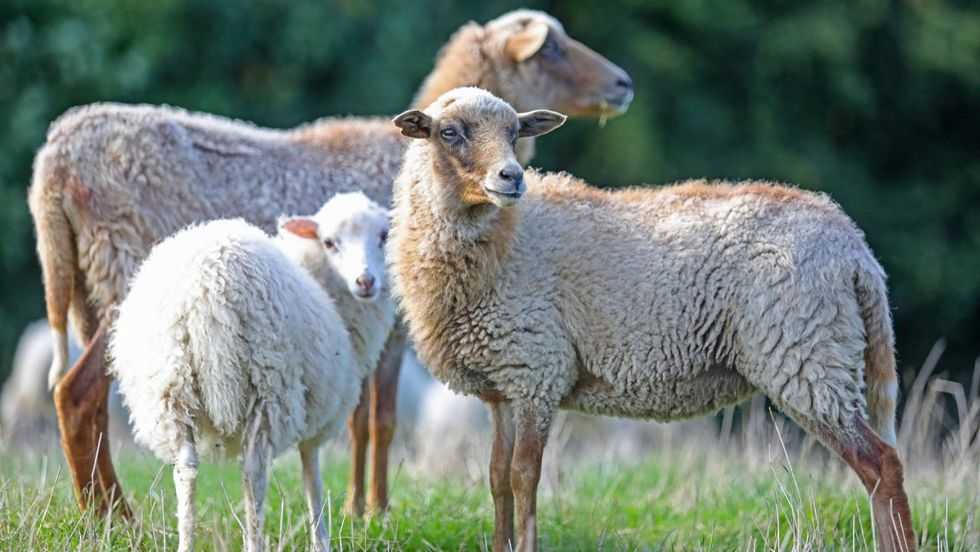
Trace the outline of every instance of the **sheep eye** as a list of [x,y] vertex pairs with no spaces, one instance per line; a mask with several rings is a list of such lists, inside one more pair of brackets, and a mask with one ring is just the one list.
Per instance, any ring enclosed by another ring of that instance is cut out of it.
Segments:
[[336,249],[336,242],[332,239],[328,238],[323,240],[324,245],[328,250],[332,250]]
[[380,234],[380,242],[382,245],[387,241],[389,233],[388,230],[383,230]]
[[443,128],[440,133],[442,139],[448,142],[455,140],[458,135],[457,131],[452,128]]
[[553,38],[549,36],[544,43],[539,51],[542,56],[552,61],[556,61],[563,53],[561,48],[557,42]]

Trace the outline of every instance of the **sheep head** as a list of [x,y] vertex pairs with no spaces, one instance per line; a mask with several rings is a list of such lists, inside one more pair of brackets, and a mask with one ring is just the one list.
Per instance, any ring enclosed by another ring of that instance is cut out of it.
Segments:
[[324,259],[330,272],[356,299],[364,301],[375,301],[382,291],[385,279],[384,244],[388,237],[389,219],[387,211],[360,193],[337,194],[330,200],[312,217],[292,217],[280,221],[280,234],[309,240],[309,245],[315,244],[320,260]]
[[547,110],[536,110],[519,114],[507,103],[486,91],[476,88],[458,88],[444,94],[424,110],[409,110],[396,117],[394,122],[406,136],[427,141],[433,170],[436,174],[433,183],[446,198],[468,207],[491,204],[502,208],[516,203],[526,190],[523,169],[516,157],[515,150],[518,137],[532,137],[547,133],[563,124],[567,117],[559,113]]
[[548,14],[530,10],[516,10],[485,24],[482,45],[483,53],[499,73],[497,87],[507,101],[523,110],[542,108],[553,109],[573,117],[614,116],[624,113],[633,97],[632,81],[625,71],[585,45],[569,37],[560,23]]

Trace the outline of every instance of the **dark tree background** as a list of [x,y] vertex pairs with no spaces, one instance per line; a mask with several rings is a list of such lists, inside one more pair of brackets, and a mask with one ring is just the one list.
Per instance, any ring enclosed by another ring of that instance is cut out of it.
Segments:
[[[948,337],[950,348],[939,368],[966,379],[980,350],[980,7],[976,2],[948,0],[917,1],[569,0],[528,4],[558,16],[570,33],[624,67],[634,78],[637,96],[628,114],[599,129],[595,122],[575,122],[540,142],[536,166],[571,171],[599,186],[656,185],[692,177],[776,180],[830,193],[861,226],[889,274],[902,371],[916,369],[937,338]],[[48,123],[71,106],[102,100],[172,104],[283,128],[332,114],[393,114],[406,107],[433,63],[435,53],[455,29],[470,19],[483,22],[519,5],[509,1],[475,6],[470,1],[312,0],[231,2],[192,0],[127,1],[123,0],[5,0],[0,6],[0,379],[7,373],[14,342],[26,322],[44,315],[43,297],[26,200],[33,154],[43,141]]]

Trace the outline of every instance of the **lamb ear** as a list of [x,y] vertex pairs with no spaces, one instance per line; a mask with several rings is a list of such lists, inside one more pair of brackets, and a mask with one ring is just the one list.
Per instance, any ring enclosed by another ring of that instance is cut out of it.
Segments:
[[415,138],[429,138],[431,134],[433,123],[432,118],[419,110],[409,110],[399,115],[393,119],[394,124],[400,128],[403,135]]
[[550,30],[548,24],[542,21],[531,21],[524,29],[510,37],[506,42],[505,49],[514,61],[518,62],[522,62],[531,57],[539,51],[544,44]]
[[294,217],[281,222],[280,228],[299,237],[318,240],[318,224],[314,220],[303,217]]
[[519,137],[531,137],[541,135],[549,132],[559,127],[565,122],[566,118],[563,114],[548,110],[536,110],[534,111],[518,114],[520,126],[519,133]]

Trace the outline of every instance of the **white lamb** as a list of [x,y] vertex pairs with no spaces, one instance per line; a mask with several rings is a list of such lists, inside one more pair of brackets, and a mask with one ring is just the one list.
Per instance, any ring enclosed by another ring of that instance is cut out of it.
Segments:
[[359,398],[362,381],[375,365],[394,322],[394,309],[384,287],[383,244],[387,236],[388,213],[361,193],[337,195],[311,218],[296,217],[281,221],[279,235],[274,238],[241,220],[221,220],[182,230],[155,247],[132,280],[129,294],[119,308],[110,343],[111,367],[129,407],[136,440],[149,448],[162,460],[173,464],[178,504],[179,550],[193,549],[194,493],[199,457],[241,456],[247,520],[245,549],[261,550],[262,512],[268,460],[298,443],[315,549],[329,548],[323,520],[318,445],[335,434]]

